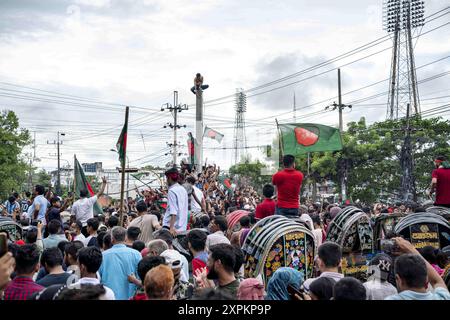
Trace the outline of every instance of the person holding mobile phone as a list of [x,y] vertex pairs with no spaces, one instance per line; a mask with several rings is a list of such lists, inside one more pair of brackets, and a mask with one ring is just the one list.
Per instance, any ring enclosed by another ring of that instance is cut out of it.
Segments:
[[[3,292],[7,285],[10,283],[11,279],[11,274],[12,274],[14,270],[15,260],[11,252],[6,252],[5,253],[1,252],[0,251],[0,301],[3,297]],[[2,250],[3,251],[3,247]]]

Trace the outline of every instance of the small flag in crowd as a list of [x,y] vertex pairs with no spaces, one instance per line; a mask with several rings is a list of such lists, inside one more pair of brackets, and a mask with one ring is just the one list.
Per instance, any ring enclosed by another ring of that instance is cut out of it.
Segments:
[[221,176],[218,178],[220,183],[226,188],[224,189],[231,190],[232,190],[232,184],[230,178],[229,178],[225,176]]
[[283,150],[283,154],[297,155],[312,152],[333,151],[342,150],[342,143],[339,129],[319,124],[303,123],[297,124],[279,124],[281,142]]
[[[95,195],[95,193],[86,178],[82,167],[78,161],[76,157],[74,159],[74,192],[76,197],[80,197],[80,191],[82,190],[86,190],[90,193],[89,194],[91,197]],[[97,201],[94,205],[93,210],[98,214],[103,214],[103,211],[98,202]]]
[[224,135],[206,126],[204,132],[203,137],[208,137],[217,141],[218,141],[220,144],[222,140],[224,136]]

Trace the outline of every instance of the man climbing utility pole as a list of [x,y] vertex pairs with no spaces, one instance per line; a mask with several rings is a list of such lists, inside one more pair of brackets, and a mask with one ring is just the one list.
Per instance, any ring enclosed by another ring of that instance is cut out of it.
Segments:
[[203,90],[207,89],[210,85],[203,85],[203,77],[199,72],[194,79],[194,85],[191,90],[196,96],[196,140],[197,144],[195,147],[195,157],[196,161],[195,166],[197,172],[202,172],[203,140]]

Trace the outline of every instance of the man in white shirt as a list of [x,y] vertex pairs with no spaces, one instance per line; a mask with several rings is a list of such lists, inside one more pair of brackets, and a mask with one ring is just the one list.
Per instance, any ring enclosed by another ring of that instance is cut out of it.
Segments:
[[179,175],[178,171],[175,167],[166,171],[165,174],[167,179],[168,189],[168,202],[166,211],[163,220],[163,227],[170,230],[173,236],[177,236],[177,233],[182,232],[187,230],[188,218],[188,195],[184,187],[178,183]]
[[205,204],[203,193],[196,187],[195,186],[196,181],[195,177],[191,176],[186,177],[186,181],[183,185],[183,186],[186,190],[188,194],[189,199],[188,203],[189,209],[192,212],[200,213],[202,210],[206,213],[206,202]]
[[313,232],[316,244],[317,248],[318,247],[322,244],[323,234],[321,224],[321,220],[319,215],[316,215],[312,217],[313,227]]
[[[328,277],[333,279],[337,282],[343,278],[345,278],[343,274],[339,272],[339,268],[341,264],[342,252],[341,247],[337,244],[333,242],[324,242],[318,249],[318,258],[317,260],[319,269],[321,273],[319,277]],[[303,284],[303,286],[306,292],[309,292],[309,285],[318,278],[311,278],[306,280]]]
[[213,246],[219,244],[223,243],[226,244],[230,244],[230,243],[229,239],[225,236],[225,232],[226,232],[228,228],[228,224],[226,218],[223,216],[215,216],[213,220],[211,222],[209,228],[211,233],[207,236],[206,245],[207,250]]
[[[78,262],[80,277],[78,281],[74,283],[69,285],[69,288],[77,288],[84,284],[89,284],[96,285],[100,284],[100,280],[97,277],[97,272],[101,265],[103,259],[102,252],[96,247],[93,246],[80,249],[78,253]],[[109,288],[103,285],[104,289],[106,291],[104,295],[100,296],[100,300],[115,300],[115,295],[113,291]]]
[[72,222],[71,228],[75,231],[75,235],[73,239],[73,241],[80,241],[84,243],[84,242],[86,238],[81,232],[82,228],[82,224],[79,220],[73,223]]
[[105,177],[102,178],[102,185],[100,190],[97,194],[92,197],[88,197],[88,190],[80,190],[80,199],[75,202],[72,207],[71,212],[72,215],[75,215],[77,221],[81,221],[82,225],[82,232],[85,237],[89,236],[87,232],[87,220],[94,217],[93,208],[98,199],[103,193],[105,189],[107,182]]

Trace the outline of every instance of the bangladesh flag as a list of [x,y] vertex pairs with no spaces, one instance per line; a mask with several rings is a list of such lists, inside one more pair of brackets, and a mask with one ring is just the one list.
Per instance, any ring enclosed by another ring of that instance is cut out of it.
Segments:
[[219,181],[225,188],[226,189],[231,191],[232,189],[232,184],[230,178],[229,178],[225,176],[221,176],[220,178],[219,176]]
[[194,165],[195,163],[195,140],[191,132],[189,132],[188,135],[187,145],[188,149],[189,159],[191,165]]
[[218,141],[220,144],[222,140],[224,136],[224,135],[206,126],[204,132],[203,137],[208,137],[217,141]]
[[119,155],[119,159],[123,168],[125,161],[126,157],[127,139],[128,119],[128,106],[127,109],[126,120],[118,140],[116,146],[117,151]]
[[[74,159],[74,192],[76,197],[79,198],[80,196],[80,191],[83,190],[88,190],[89,194],[91,197],[95,195],[95,193],[86,178],[83,170],[82,167],[78,161],[76,157]],[[97,202],[94,205],[93,209],[95,214],[103,214],[103,211],[97,200]]]
[[331,151],[342,150],[342,143],[339,129],[319,124],[305,123],[301,123],[297,124],[279,124],[281,142],[284,154],[298,155],[313,152]]

